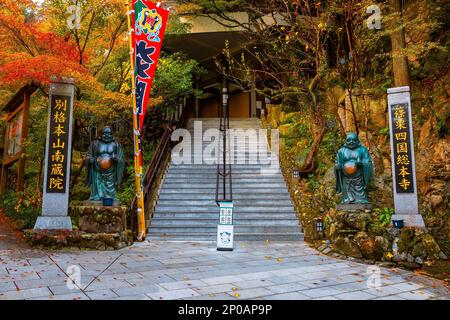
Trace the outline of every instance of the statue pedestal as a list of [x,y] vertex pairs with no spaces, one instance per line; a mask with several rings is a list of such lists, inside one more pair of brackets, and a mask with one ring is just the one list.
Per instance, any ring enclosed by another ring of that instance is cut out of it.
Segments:
[[[46,230],[27,230],[24,234],[26,239],[32,246],[36,246],[44,248],[59,249],[71,248],[99,250],[117,250],[125,247],[133,243],[133,236],[130,230],[127,230],[127,218],[129,210],[128,207],[81,206],[73,206],[69,208],[70,218],[68,217],[59,223],[69,223],[73,219],[74,225],[78,226],[77,230]],[[53,218],[44,222],[45,217],[41,217],[40,223],[54,223],[60,219]],[[54,228],[45,228],[48,229],[56,229]]]
[[118,200],[114,200],[112,206],[103,206],[103,201],[101,200],[85,200],[87,201],[83,201],[83,206],[98,207],[119,207],[121,206],[121,202]]
[[70,215],[75,221],[80,231],[91,233],[122,233],[126,230],[127,224],[127,218],[128,208],[119,206],[72,206],[70,209]]
[[339,211],[358,211],[371,210],[372,208],[372,204],[368,203],[370,204],[340,204],[336,205],[336,209]]

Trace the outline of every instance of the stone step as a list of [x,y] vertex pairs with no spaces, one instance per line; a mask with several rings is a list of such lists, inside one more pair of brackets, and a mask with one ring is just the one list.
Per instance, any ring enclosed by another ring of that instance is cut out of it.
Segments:
[[[234,203],[235,241],[298,241],[303,239],[300,226],[278,163],[278,157],[270,152],[266,139],[242,139],[242,136],[233,136],[232,149],[227,150],[227,160],[231,163]],[[148,240],[199,241],[216,241],[216,236],[219,211],[215,201],[217,170],[222,161],[222,154],[211,153],[210,148],[217,144],[221,153],[221,141],[213,142],[207,141],[197,144],[194,138],[193,121],[197,119],[189,119],[188,125],[192,138],[191,153],[188,158],[190,162],[177,164],[171,162],[160,190],[160,194],[150,226]],[[260,119],[231,119],[230,124],[231,128],[256,129],[261,127]],[[220,119],[214,118],[202,119],[203,132],[210,128],[218,128]],[[202,163],[196,164],[194,160],[200,156]],[[222,187],[222,178],[220,178],[220,187]]]
[[[209,212],[213,212],[218,210],[217,206],[210,206],[212,207],[204,206],[191,206],[187,207],[183,206],[163,206],[158,204],[156,207],[155,212],[159,213],[160,212],[179,212],[192,213]],[[293,206],[262,206],[258,207],[254,206],[255,207],[245,207],[235,208],[233,212],[239,213],[244,212],[271,212],[275,213],[294,212]]]
[[[233,188],[233,194],[240,194],[245,195],[250,194],[250,195],[254,194],[267,195],[286,194],[287,193],[286,189],[278,188],[280,189],[266,188]],[[192,194],[211,195],[215,198],[215,191],[216,193],[215,187],[212,189],[183,189],[181,193],[179,189],[175,188],[165,188],[164,185],[159,194]]]
[[[212,219],[198,219],[194,220],[188,219],[152,219],[150,228],[165,227],[181,228],[188,227],[216,227],[218,223],[218,217]],[[233,222],[234,226],[239,226],[243,225],[246,226],[271,227],[294,226],[299,226],[298,219],[291,219],[281,220],[283,219],[271,220],[249,219],[236,218]]]
[[[263,200],[241,200],[233,199],[234,208],[237,210],[248,207],[258,207],[262,206],[265,207],[282,206],[286,206],[286,200],[273,200],[269,201]],[[216,206],[215,199],[199,200],[180,200],[176,201],[170,200],[164,200],[160,199],[156,202],[158,206],[181,206],[185,207],[187,206],[191,207],[200,206]]]
[[[159,201],[164,200],[176,201],[191,200],[208,200],[215,201],[215,192],[211,192],[210,194],[203,194],[181,193],[172,194],[168,193],[161,193],[159,197]],[[246,194],[238,193],[233,195],[233,201],[242,200],[248,201],[259,200],[264,200],[268,201],[277,200],[290,201],[290,195],[285,193],[279,194],[274,194],[270,193],[262,194]]]
[[[163,187],[172,188],[177,188],[181,189],[185,188],[194,189],[203,189],[207,188],[216,187],[216,182],[205,182],[203,183],[177,183],[165,182]],[[286,189],[285,183],[240,183],[239,181],[235,182],[233,179],[233,186],[235,186],[242,189],[247,188],[261,188],[259,189],[266,188],[277,188]]]
[[[217,224],[209,226],[197,226],[193,227],[187,226],[180,226],[176,227],[170,226],[149,226],[149,233],[156,232],[154,233],[169,234],[173,234],[180,233],[178,234],[191,233],[213,233],[217,232]],[[300,226],[296,225],[292,226],[273,226],[269,225],[265,226],[245,225],[236,225],[233,230],[237,233],[278,233],[282,234],[285,233],[289,233],[300,232]]]
[[[173,171],[192,170],[208,170],[213,171],[217,169],[217,165],[213,164],[198,164],[192,163],[188,164],[182,163],[184,164],[170,164],[169,172]],[[245,173],[244,171],[258,171],[265,168],[272,168],[271,164],[264,164],[266,165],[258,164],[232,164],[232,169],[236,171],[236,172],[240,172]]]
[[[181,220],[188,219],[192,220],[197,219],[213,219],[217,220],[219,218],[219,214],[218,210],[215,212],[187,213],[173,212],[160,212],[156,213],[152,219],[152,221],[155,219],[183,219]],[[274,219],[295,220],[297,221],[296,215],[291,212],[280,213],[254,212],[242,212],[238,214],[234,214],[234,219],[242,219],[255,220],[253,219],[269,220]]]
[[[278,234],[265,233],[267,234],[250,233],[246,233],[234,234],[234,241],[238,242],[249,241],[303,241],[304,239],[303,234],[296,232],[292,233]],[[169,234],[161,234],[153,233],[147,235],[147,240],[152,241],[206,241],[210,242],[215,246],[217,235],[216,233],[205,233],[199,234],[200,233]]]
[[[246,178],[232,177],[233,185],[247,184],[260,183],[265,184],[276,183],[281,184],[279,183],[284,183],[284,179],[282,177],[272,178],[263,176],[258,178],[250,179],[252,178]],[[217,180],[217,177],[211,177],[206,179],[204,178],[177,178],[173,176],[171,177],[167,177],[165,181],[172,184],[175,183],[179,184],[183,183],[204,184],[204,183],[209,184],[215,184]],[[223,181],[220,178],[219,181]]]
[[[189,179],[190,182],[192,179],[216,180],[216,174],[206,175],[203,173],[178,173],[176,174],[172,173],[168,173],[165,178],[166,180],[175,179]],[[247,179],[270,179],[270,181],[278,180],[282,180],[284,183],[284,177],[281,175],[271,176],[265,175],[258,173],[253,174],[238,174],[233,176],[233,180],[241,181]]]

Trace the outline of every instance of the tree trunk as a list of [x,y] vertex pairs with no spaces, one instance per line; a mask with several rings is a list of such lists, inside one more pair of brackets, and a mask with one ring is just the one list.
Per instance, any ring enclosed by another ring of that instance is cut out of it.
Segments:
[[303,166],[300,171],[300,173],[305,174],[311,173],[315,169],[314,162],[316,156],[321,143],[326,131],[326,127],[325,127],[322,113],[318,111],[313,114],[314,118],[313,125],[313,141]]
[[[409,68],[407,58],[401,51],[406,48],[406,44],[405,35],[403,27],[398,28],[401,24],[401,18],[398,22],[394,27],[399,29],[392,32],[390,36],[391,38],[393,62],[394,83],[396,87],[406,86],[410,86],[410,79]],[[401,14],[401,0],[389,0],[390,10],[391,13],[397,13]]]

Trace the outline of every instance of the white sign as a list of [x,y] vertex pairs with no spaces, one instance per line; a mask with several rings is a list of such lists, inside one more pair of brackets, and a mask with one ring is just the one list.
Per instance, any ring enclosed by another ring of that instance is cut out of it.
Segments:
[[218,225],[217,234],[217,250],[229,250],[229,251],[233,250],[234,225]]
[[233,204],[230,202],[222,202],[220,203],[219,204],[220,208],[219,223],[221,225],[232,225],[233,223]]
[[217,250],[233,250],[233,239],[234,235],[233,218],[233,202],[219,202],[219,222],[217,230]]

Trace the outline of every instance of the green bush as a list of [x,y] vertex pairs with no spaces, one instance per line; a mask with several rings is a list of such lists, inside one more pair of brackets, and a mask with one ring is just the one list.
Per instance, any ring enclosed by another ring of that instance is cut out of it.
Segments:
[[41,196],[27,191],[23,192],[16,192],[12,190],[8,190],[3,197],[3,206],[6,215],[14,221],[18,228],[22,230],[27,229],[33,228],[37,218],[41,212]]

